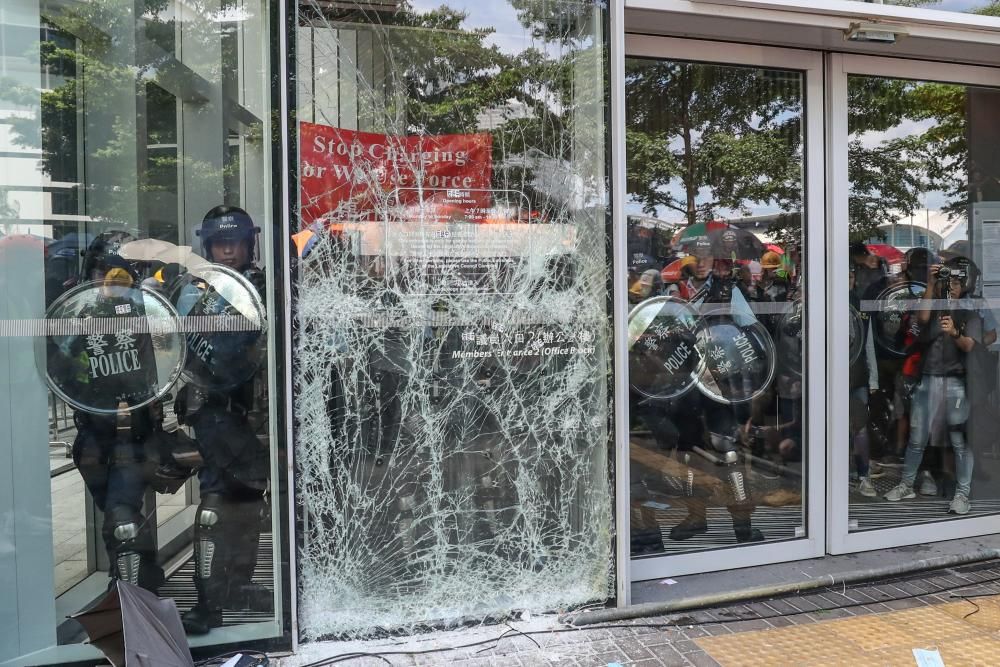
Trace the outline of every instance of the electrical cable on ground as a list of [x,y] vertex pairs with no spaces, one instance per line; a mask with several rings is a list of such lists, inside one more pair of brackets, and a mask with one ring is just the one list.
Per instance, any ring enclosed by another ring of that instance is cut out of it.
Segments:
[[[663,630],[678,628],[702,627],[748,620],[765,620],[810,614],[814,614],[882,603],[882,600],[872,600],[790,613],[780,613],[765,615],[754,612],[756,615],[725,620],[657,623],[636,623],[606,624],[578,627],[555,628],[546,630],[528,631],[518,631],[516,636],[528,637],[598,630],[632,628],[647,628]],[[379,658],[388,663],[393,664],[384,656],[401,655],[422,655],[442,653],[493,644],[490,648],[495,649],[501,640],[512,635],[509,629],[497,637],[455,646],[419,650],[397,651],[383,651],[376,653],[367,653],[355,652],[338,655],[308,663],[301,667],[323,667],[344,662],[351,659],[363,657]],[[945,592],[962,590],[1000,582],[1000,576],[977,582],[966,582],[959,585],[940,588],[936,590],[894,597],[890,601],[913,599]],[[966,596],[952,595],[968,600],[969,597],[987,597],[1000,595],[1000,591]],[[837,593],[833,588],[827,587],[821,591]]]

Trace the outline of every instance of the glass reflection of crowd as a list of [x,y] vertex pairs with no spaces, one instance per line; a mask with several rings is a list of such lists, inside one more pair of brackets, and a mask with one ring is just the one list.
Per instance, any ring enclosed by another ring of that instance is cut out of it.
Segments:
[[983,408],[996,383],[997,362],[987,348],[997,340],[996,320],[979,295],[980,273],[976,264],[962,254],[943,252],[939,255],[923,247],[907,250],[896,273],[864,243],[851,243],[850,256],[852,317],[864,322],[866,352],[851,364],[851,400],[852,448],[851,489],[872,502],[901,502],[918,498],[945,500],[948,514],[965,515],[972,509],[974,460],[972,439],[977,435],[969,423],[977,411]]
[[[629,333],[635,348],[630,350],[630,412],[632,416],[633,450],[640,449],[640,459],[648,449],[668,458],[656,475],[648,458],[639,465],[634,454],[632,550],[634,554],[663,552],[662,518],[651,518],[649,507],[681,506],[687,513],[681,521],[672,520],[666,538],[677,543],[709,532],[710,506],[724,506],[732,521],[732,534],[738,544],[764,541],[767,536],[751,523],[757,506],[793,506],[801,504],[802,416],[802,333],[801,276],[798,248],[792,244],[763,244],[749,232],[723,223],[709,223],[699,235],[692,226],[669,231],[644,229],[633,225],[630,231],[630,261],[628,281],[631,330],[642,308],[665,301],[692,305],[702,326],[734,325],[733,331],[759,331],[761,353],[767,357],[772,372],[742,379],[744,390],[729,394],[717,375],[718,392],[698,381],[699,390],[690,387],[676,395],[658,396],[636,385],[664,365],[639,345],[640,330]],[[708,363],[711,352],[702,342],[701,354]],[[649,448],[642,439],[645,432],[655,446]],[[642,326],[655,328],[657,320],[647,321]]]

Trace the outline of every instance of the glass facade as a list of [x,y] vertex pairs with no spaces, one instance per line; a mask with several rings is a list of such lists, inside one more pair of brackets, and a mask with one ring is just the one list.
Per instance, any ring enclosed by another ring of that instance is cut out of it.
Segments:
[[605,96],[606,92],[605,11],[590,2],[353,3],[299,2],[296,31],[299,188],[295,325],[296,509],[302,525],[298,555],[300,629],[306,639],[509,613],[513,610],[565,608],[607,598],[611,590],[612,500],[608,464],[610,397]]
[[[788,34],[788,48],[629,34],[622,82],[612,79],[611,3],[586,0],[5,0],[0,7],[0,666],[99,661],[77,616],[123,581],[173,601],[198,658],[233,648],[289,648],[293,640],[350,639],[601,604],[614,596],[619,571],[646,579],[925,541],[933,522],[950,538],[984,534],[999,508],[997,301],[1000,297],[1000,161],[996,154],[1000,69],[875,57],[870,44]],[[692,6],[690,16],[660,12],[681,34],[704,18],[704,39],[723,39],[733,20]],[[994,15],[995,6],[957,1],[905,5]],[[624,125],[611,126],[611,111],[622,83]],[[914,29],[908,49],[944,44]],[[620,166],[626,189],[614,193],[611,175]]]
[[805,450],[803,401],[804,265],[802,260],[804,181],[804,73],[793,71],[650,59],[628,58],[625,79],[628,236],[628,302],[631,552],[633,556],[662,555],[805,537]]
[[[998,288],[995,223],[1000,207],[999,166],[995,154],[998,90],[953,84],[868,76],[848,77],[850,216],[850,300],[854,335],[849,349],[852,476],[849,527],[858,531],[997,513],[997,374],[995,298]],[[894,233],[899,226],[911,233]]]
[[104,596],[111,580],[125,581],[175,600],[193,647],[276,637],[284,633],[278,470],[277,408],[284,384],[276,373],[275,333],[282,325],[273,290],[277,273],[272,171],[271,7],[265,0],[228,2],[12,0],[0,8],[0,364],[0,600],[0,664],[38,664],[99,657],[74,615]]

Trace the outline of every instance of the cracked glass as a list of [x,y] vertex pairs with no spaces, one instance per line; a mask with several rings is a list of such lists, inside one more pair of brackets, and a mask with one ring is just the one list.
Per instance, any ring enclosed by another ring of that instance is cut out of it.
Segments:
[[296,235],[295,393],[297,506],[302,527],[299,548],[299,625],[302,637],[354,636],[427,624],[473,621],[529,610],[561,610],[608,597],[611,587],[612,500],[608,469],[609,363],[604,10],[599,3],[577,1],[415,2],[299,2],[295,42],[299,194]]

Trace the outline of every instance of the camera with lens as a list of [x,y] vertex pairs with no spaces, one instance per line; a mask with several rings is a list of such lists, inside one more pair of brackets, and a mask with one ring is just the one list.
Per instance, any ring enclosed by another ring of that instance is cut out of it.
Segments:
[[967,273],[964,268],[960,267],[941,266],[938,271],[937,276],[939,289],[948,290],[950,281],[956,279],[960,281],[964,285],[967,275]]

